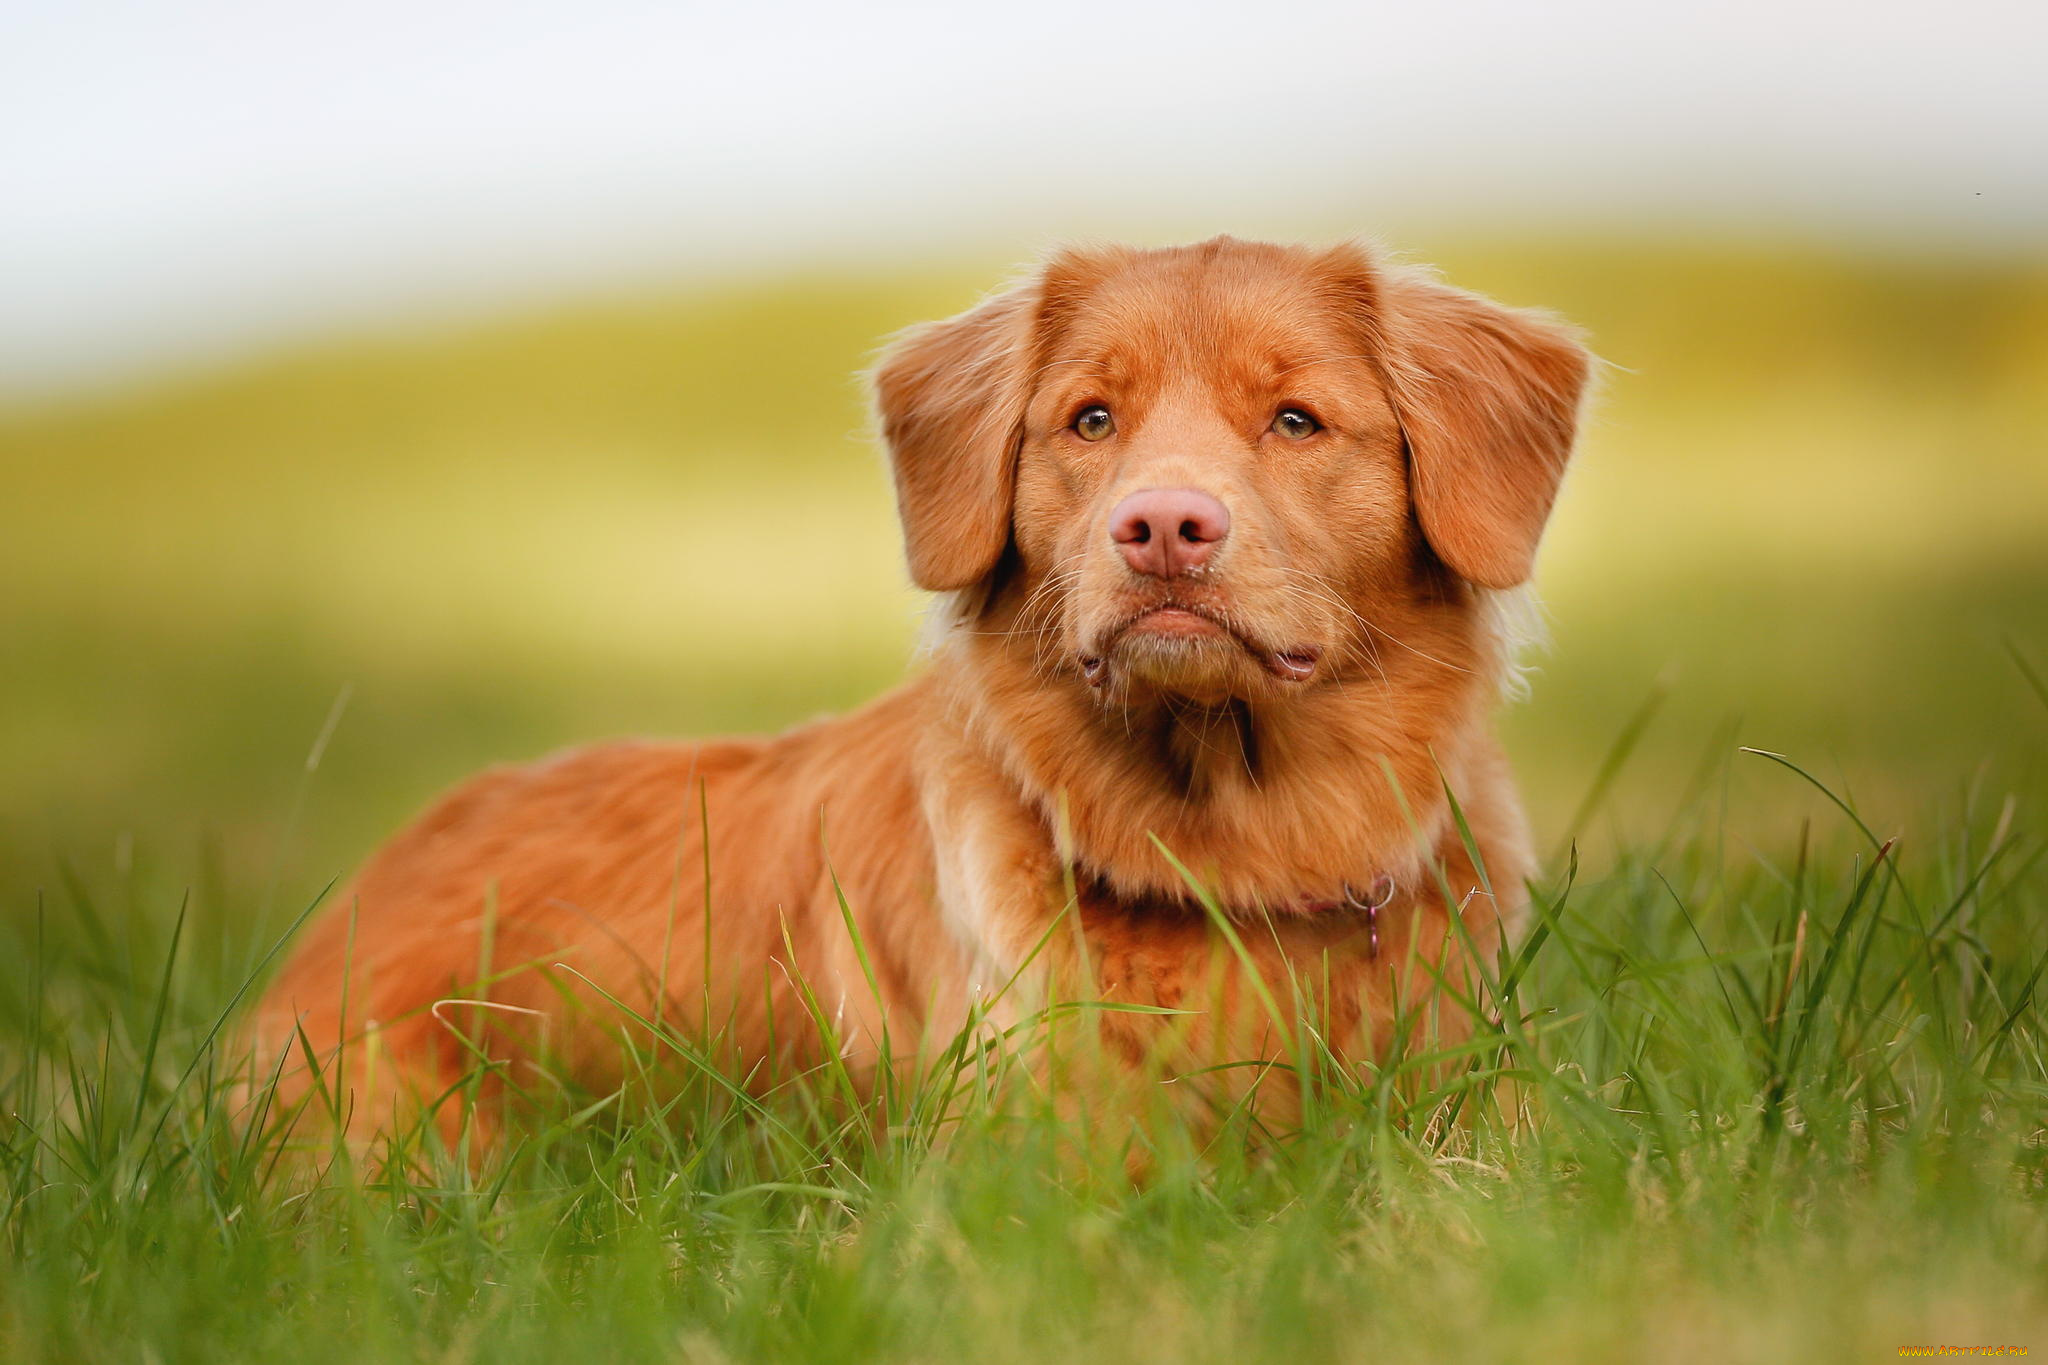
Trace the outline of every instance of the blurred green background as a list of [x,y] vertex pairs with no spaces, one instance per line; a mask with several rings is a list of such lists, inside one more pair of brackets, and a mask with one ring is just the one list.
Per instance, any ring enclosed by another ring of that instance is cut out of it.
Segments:
[[[1027,6],[361,0],[330,7],[0,1],[0,1208],[0,1356],[94,1361],[319,1355],[465,1360],[1043,1355],[1048,1340],[1140,1358],[1371,1354],[1534,1359],[1847,1358],[1921,1341],[2024,1341],[2042,1319],[2041,944],[2048,670],[2048,8],[1982,0],[1927,6],[1752,0],[1694,8],[1633,3],[1041,0]],[[863,701],[913,669],[918,616],[858,375],[895,329],[962,309],[1059,240],[1187,241],[1218,234],[1314,241],[1373,234],[1464,286],[1575,321],[1610,365],[1538,567],[1553,640],[1502,721],[1552,873],[1581,864],[1528,985],[1516,1041],[1439,1088],[1434,1063],[1379,1069],[1296,1142],[1119,1194],[1052,1175],[1033,1134],[969,1106],[948,1142],[958,1078],[916,1089],[908,1140],[798,1086],[799,1138],[690,1083],[679,1108],[585,1107],[488,1169],[358,1185],[343,1166],[306,1186],[228,1119],[215,1031],[287,921],[437,792],[481,767],[608,737],[772,730]],[[1810,785],[1742,746],[1783,754],[1855,805],[1872,842]],[[1528,1066],[1513,1119],[1464,1102]]]
[[[342,870],[435,791],[480,766],[610,735],[773,729],[860,701],[906,672],[920,604],[905,583],[885,475],[866,433],[857,373],[891,330],[968,305],[1015,262],[962,250],[940,264],[817,267],[750,282],[633,288],[578,304],[295,346],[196,376],[15,401],[0,420],[0,899],[17,915],[72,862],[91,881],[146,863],[174,881],[206,868],[298,897]],[[1563,834],[1632,714],[1663,700],[1584,841],[1656,832],[1682,801],[1728,798],[1730,836],[1782,847],[1815,803],[1782,769],[1731,757],[1739,744],[1781,751],[1850,792],[1887,834],[1930,812],[2042,788],[2044,712],[2010,651],[2048,660],[2048,257],[2015,250],[1945,254],[1635,234],[1617,238],[1443,235],[1400,243],[1459,284],[1574,319],[1612,367],[1547,543],[1540,578],[1555,640],[1505,724],[1546,844]]]

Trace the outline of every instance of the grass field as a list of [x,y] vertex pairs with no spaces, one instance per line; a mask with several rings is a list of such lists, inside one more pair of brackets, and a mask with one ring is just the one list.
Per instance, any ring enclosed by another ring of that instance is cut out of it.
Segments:
[[[373,1182],[277,1153],[229,1121],[221,1022],[295,917],[407,810],[474,766],[625,730],[676,734],[779,726],[867,696],[901,674],[915,619],[851,375],[882,332],[965,304],[993,274],[976,263],[905,277],[834,275],[588,306],[440,333],[360,339],[219,374],[0,414],[0,1201],[0,1358],[29,1360],[1132,1359],[1861,1360],[1924,1344],[2048,1346],[2048,1020],[2037,1000],[2048,955],[2048,456],[2048,267],[2038,260],[1908,261],[1779,246],[1434,243],[1453,280],[1574,317],[1615,367],[1545,556],[1555,643],[1506,724],[1546,850],[1540,930],[1475,995],[1481,1043],[1446,1056],[1421,1039],[1368,1074],[1333,1075],[1304,1047],[1313,1120],[1250,1156],[1240,1134],[1195,1157],[1162,1125],[1157,1178],[1140,1190],[1076,1155],[1044,1109],[985,1083],[1003,1064],[972,1050],[916,1087],[850,1107],[832,1074],[800,1078],[756,1105],[699,1072],[680,1095],[561,1096],[519,1150]],[[761,562],[756,530],[768,516],[807,550]],[[641,1031],[647,1057],[689,1060],[690,1039]]]

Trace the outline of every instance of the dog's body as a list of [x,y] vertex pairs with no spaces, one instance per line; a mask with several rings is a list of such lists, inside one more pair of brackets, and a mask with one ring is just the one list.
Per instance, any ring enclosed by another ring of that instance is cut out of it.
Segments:
[[[914,578],[943,598],[944,632],[921,676],[860,711],[765,741],[607,745],[472,780],[387,846],[309,934],[257,1013],[255,1038],[272,1049],[302,1034],[367,1129],[447,1092],[477,1056],[549,1057],[592,1085],[614,1079],[621,1007],[711,1035],[740,1075],[785,1074],[820,1057],[819,1012],[857,1073],[902,1063],[999,994],[1007,1010],[1073,993],[1188,1013],[1099,1012],[1104,1052],[1140,1072],[1280,1055],[1251,997],[1312,980],[1327,1042],[1343,1056],[1370,1058],[1396,1006],[1500,943],[1532,867],[1520,807],[1487,719],[1507,664],[1496,595],[1523,582],[1570,447],[1588,360],[1561,330],[1340,249],[1322,254],[1220,240],[1187,249],[1066,254],[1028,283],[900,343],[876,375]],[[1470,857],[1446,791],[1455,793],[1483,868]]]

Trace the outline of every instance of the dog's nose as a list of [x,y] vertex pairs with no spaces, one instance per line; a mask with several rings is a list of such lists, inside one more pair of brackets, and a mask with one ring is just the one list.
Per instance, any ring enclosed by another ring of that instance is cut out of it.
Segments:
[[1217,498],[1195,489],[1144,489],[1128,495],[1111,511],[1110,533],[1130,567],[1138,573],[1163,578],[1179,576],[1201,567],[1229,533],[1231,522],[1228,510]]

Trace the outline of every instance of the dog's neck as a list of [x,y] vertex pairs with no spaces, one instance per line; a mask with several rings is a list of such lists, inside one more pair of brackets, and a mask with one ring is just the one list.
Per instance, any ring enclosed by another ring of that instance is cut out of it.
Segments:
[[1131,901],[1192,901],[1189,876],[1225,907],[1279,909],[1344,900],[1388,878],[1404,886],[1414,881],[1450,830],[1445,783],[1456,789],[1462,781],[1475,712],[1494,698],[1496,665],[1477,612],[1439,613],[1431,638],[1396,646],[1384,639],[1348,674],[1339,662],[1325,678],[1278,697],[1202,706],[1162,698],[1108,702],[1091,689],[1075,665],[1045,657],[1043,640],[1005,629],[996,603],[978,626],[957,631],[941,650],[941,665],[954,650],[971,685],[955,689],[955,713],[971,741],[999,766],[1041,822],[1062,859]]

